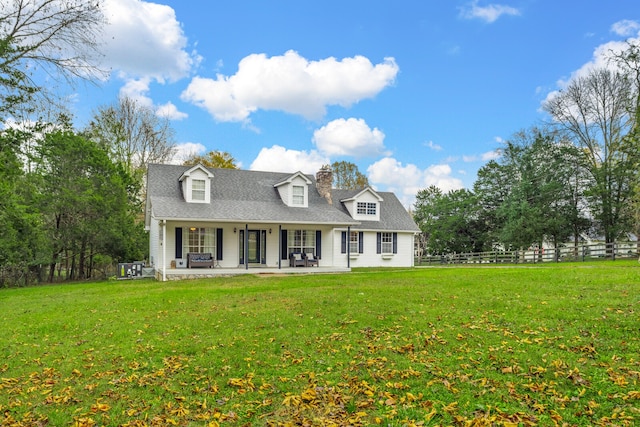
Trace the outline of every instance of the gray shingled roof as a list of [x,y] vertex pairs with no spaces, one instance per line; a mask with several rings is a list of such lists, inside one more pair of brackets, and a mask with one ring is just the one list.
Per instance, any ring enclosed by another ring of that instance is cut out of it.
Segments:
[[309,208],[291,207],[284,204],[274,186],[290,177],[293,173],[264,172],[233,169],[218,169],[208,168],[214,175],[211,184],[211,203],[207,204],[185,202],[179,180],[182,174],[193,166],[186,166],[153,164],[148,166],[147,185],[148,200],[152,207],[154,216],[161,219],[208,220],[227,222],[301,223],[352,226],[362,229],[382,229],[400,231],[420,231],[393,193],[379,193],[384,199],[381,209],[381,222],[355,221],[339,201],[345,198],[342,190],[332,190],[333,206],[317,193],[314,176],[304,175],[313,183],[309,188]]
[[[383,200],[380,204],[380,221],[361,221],[358,226],[353,227],[353,229],[372,230],[407,231],[420,232],[419,228],[393,192],[381,192],[375,191]],[[350,199],[360,193],[363,190],[342,190],[332,189],[332,197],[334,204],[347,214],[349,213],[340,200]]]

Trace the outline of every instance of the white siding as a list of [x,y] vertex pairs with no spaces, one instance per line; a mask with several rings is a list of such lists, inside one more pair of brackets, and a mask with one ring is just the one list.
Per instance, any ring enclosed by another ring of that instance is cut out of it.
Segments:
[[150,221],[149,234],[149,261],[152,267],[160,267],[161,257],[159,241],[159,224],[157,220],[152,217]]
[[[413,251],[414,237],[413,233],[397,233],[397,253],[388,255],[377,254],[377,231],[363,231],[363,253],[351,253],[351,259],[347,260],[347,254],[341,253],[341,234],[343,230],[336,230],[333,234],[334,251],[333,252],[334,260],[333,265],[337,267],[346,267],[348,260],[351,268],[364,267],[410,267],[414,265]],[[351,231],[360,231],[355,229]]]
[[[377,231],[363,231],[363,254],[352,254],[352,258],[348,260],[346,254],[341,254],[341,233],[347,229],[334,229],[330,227],[316,227],[308,225],[292,226],[284,227],[288,230],[300,229],[321,230],[321,255],[320,266],[333,267],[347,267],[350,260],[350,267],[413,267],[413,244],[414,234],[397,232],[397,253],[390,256],[385,256],[377,253]],[[199,222],[168,222],[166,226],[166,235],[163,242],[166,249],[166,269],[170,268],[171,262],[175,260],[175,227],[209,227],[223,230],[223,259],[218,261],[221,267],[226,268],[244,267],[239,265],[239,242],[240,230],[245,230],[245,224],[226,224]],[[249,224],[249,230],[266,230],[266,266],[275,268],[279,265],[281,253],[279,226],[272,224]],[[152,218],[150,222],[149,234],[150,244],[150,261],[157,270],[162,268],[162,253],[163,247],[160,243],[160,225],[157,219]],[[288,260],[281,260],[283,269],[289,266]],[[183,239],[188,238],[185,231]],[[235,227],[237,232],[232,232]]]

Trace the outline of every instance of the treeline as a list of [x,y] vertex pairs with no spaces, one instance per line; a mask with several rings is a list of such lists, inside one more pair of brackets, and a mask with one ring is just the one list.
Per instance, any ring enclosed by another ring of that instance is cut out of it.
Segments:
[[0,286],[28,285],[35,282],[102,277],[113,263],[121,260],[144,259],[147,251],[142,212],[141,181],[124,163],[113,158],[112,147],[103,144],[88,134],[75,132],[63,116],[55,125],[49,124],[19,125],[0,132],[0,192]]
[[413,215],[423,232],[420,238],[420,251],[427,254],[482,252],[495,249],[516,250],[547,245],[558,247],[568,243],[577,246],[581,236],[601,237],[607,244],[629,237],[628,233],[640,234],[640,45],[628,42],[625,52],[610,52],[608,66],[604,68],[594,68],[586,75],[574,78],[565,89],[549,97],[542,106],[551,119],[549,123],[518,132],[500,150],[500,156],[480,169],[472,190],[462,189],[444,193],[434,186],[418,192]]
[[114,264],[120,261],[142,260],[146,258],[147,238],[144,228],[144,178],[147,163],[165,161],[174,155],[173,131],[167,120],[159,117],[153,109],[126,97],[97,109],[84,129],[74,129],[70,115],[64,113],[69,101],[50,88],[71,87],[78,81],[97,81],[107,76],[109,71],[100,68],[100,36],[106,21],[102,1],[78,0],[11,0],[0,11],[0,70],[0,235],[0,287],[29,285],[38,282],[103,277]]

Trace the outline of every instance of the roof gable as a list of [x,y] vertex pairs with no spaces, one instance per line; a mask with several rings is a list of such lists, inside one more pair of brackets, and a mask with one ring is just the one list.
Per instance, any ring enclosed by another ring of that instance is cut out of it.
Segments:
[[383,198],[376,192],[370,187],[367,187],[362,190],[356,194],[340,200],[342,202],[346,202],[355,201],[359,199],[368,194],[372,195],[378,202],[382,202]]
[[279,187],[283,185],[287,185],[293,183],[297,178],[301,178],[305,181],[306,185],[311,185],[312,181],[304,174],[302,172],[298,171],[284,180],[278,183],[274,184],[274,187]]
[[179,179],[180,183],[181,182],[192,175],[193,173],[197,171],[201,171],[205,173],[209,179],[213,178],[214,177],[213,173],[203,166],[202,164],[198,163],[189,169],[182,173],[182,174]]

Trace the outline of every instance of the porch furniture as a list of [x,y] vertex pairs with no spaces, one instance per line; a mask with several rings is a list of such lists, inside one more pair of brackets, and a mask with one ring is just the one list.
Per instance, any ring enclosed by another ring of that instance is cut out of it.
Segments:
[[188,268],[212,268],[214,264],[214,259],[211,253],[188,253],[187,257],[188,261]]
[[305,262],[307,267],[315,266],[318,267],[319,265],[319,260],[315,256],[313,253],[305,253]]
[[292,267],[299,267],[297,266],[305,267],[306,265],[306,261],[301,253],[291,253],[289,257],[289,266]]

